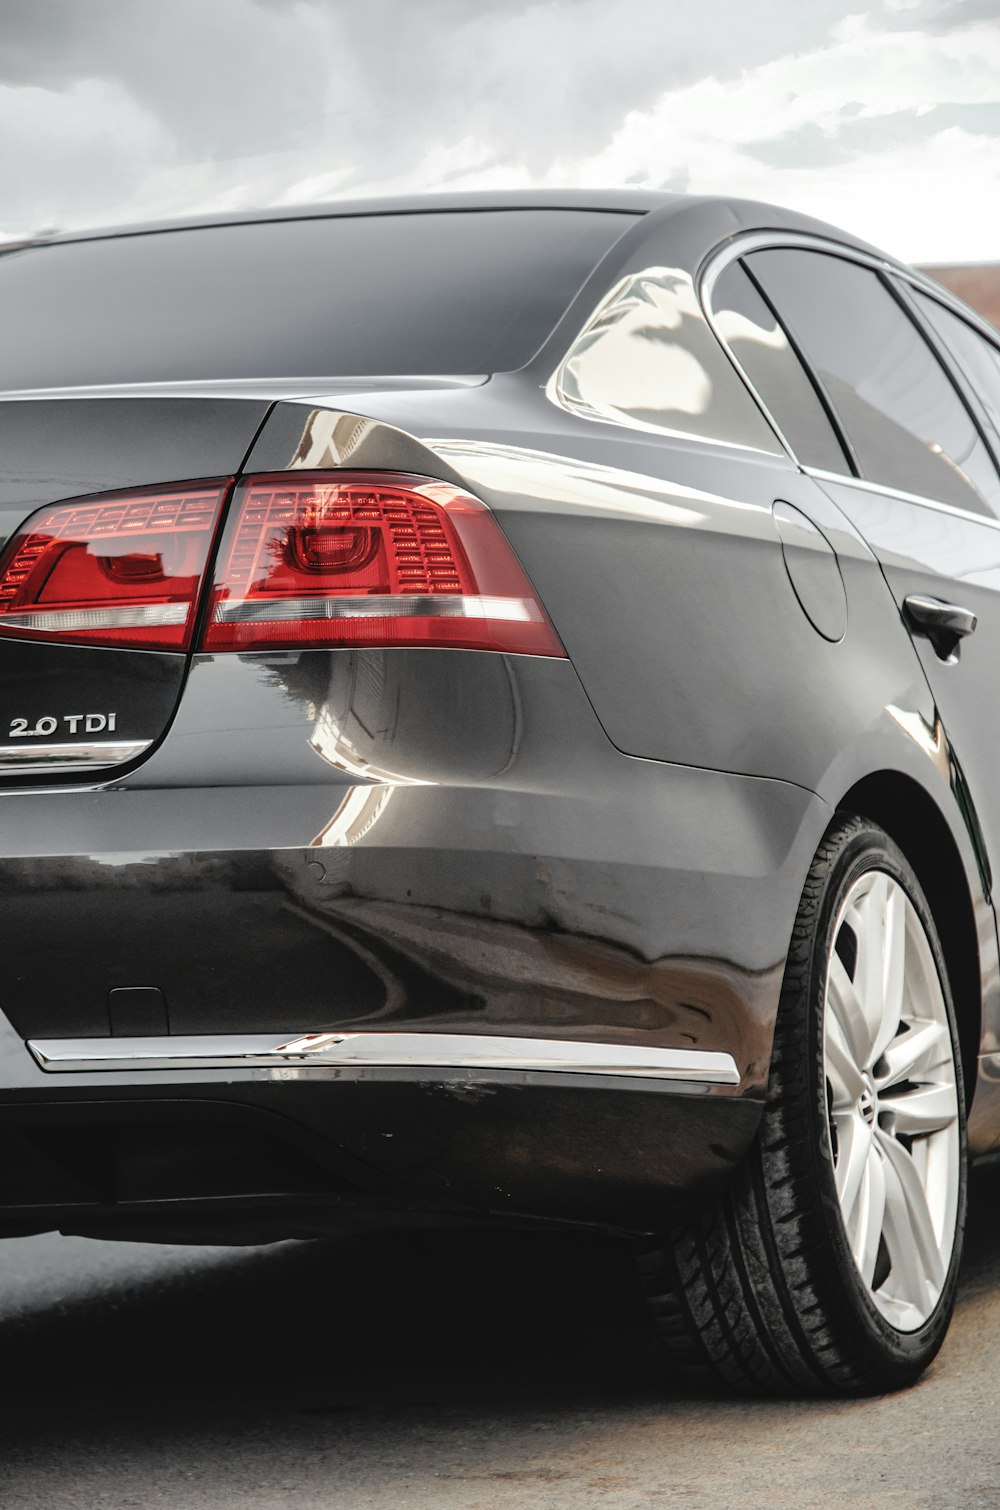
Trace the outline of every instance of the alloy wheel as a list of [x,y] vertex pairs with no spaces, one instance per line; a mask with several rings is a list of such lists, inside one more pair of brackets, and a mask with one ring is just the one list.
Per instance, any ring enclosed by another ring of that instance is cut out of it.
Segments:
[[916,1331],[929,1319],[944,1289],[954,1242],[959,1190],[960,1135],[957,1074],[948,1014],[931,944],[916,910],[903,887],[887,872],[870,868],[849,888],[836,922],[825,990],[823,1037],[826,1095],[836,1190],[847,1239],[860,1277],[878,1311],[900,1332]]

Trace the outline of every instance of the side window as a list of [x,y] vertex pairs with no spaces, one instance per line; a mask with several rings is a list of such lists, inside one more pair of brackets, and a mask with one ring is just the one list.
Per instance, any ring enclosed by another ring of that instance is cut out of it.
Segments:
[[1000,347],[993,345],[962,319],[932,298],[914,289],[913,293],[928,321],[965,371],[992,423],[994,429],[1000,438]]
[[855,452],[862,476],[869,480],[980,513],[1000,512],[1000,481],[979,431],[952,381],[916,327],[874,271],[838,256],[822,252],[778,249],[752,253],[747,262],[806,358],[817,372]]
[[775,316],[741,264],[734,262],[721,273],[712,292],[712,306],[716,327],[751,384],[765,404],[800,462],[828,471],[851,472],[831,422],[807,374]]

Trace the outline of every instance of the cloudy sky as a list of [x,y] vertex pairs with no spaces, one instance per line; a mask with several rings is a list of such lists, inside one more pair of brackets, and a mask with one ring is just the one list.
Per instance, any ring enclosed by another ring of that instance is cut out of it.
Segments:
[[0,237],[197,212],[434,188],[637,185],[764,198],[832,220],[913,261],[1000,260],[1000,0],[666,0],[0,0]]

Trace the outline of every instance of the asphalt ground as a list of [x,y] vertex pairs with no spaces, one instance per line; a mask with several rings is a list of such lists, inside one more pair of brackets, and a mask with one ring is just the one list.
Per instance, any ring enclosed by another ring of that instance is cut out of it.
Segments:
[[1000,1505],[1000,1171],[975,1176],[964,1276],[954,1327],[938,1361],[915,1390],[869,1401],[747,1402],[664,1376],[621,1249],[603,1240],[557,1235],[414,1233],[242,1250],[116,1245],[51,1236],[0,1242],[0,1505],[5,1510],[120,1510],[160,1506],[176,1510],[315,1510],[579,1510],[674,1506],[697,1510],[793,1507],[797,1510],[973,1510]]

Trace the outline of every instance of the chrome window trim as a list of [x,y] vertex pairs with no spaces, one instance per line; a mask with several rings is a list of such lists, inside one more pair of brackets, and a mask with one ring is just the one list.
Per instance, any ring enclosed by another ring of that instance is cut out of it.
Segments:
[[963,509],[923,495],[918,495],[851,475],[836,473],[799,464],[803,473],[819,481],[827,481],[923,506],[995,529],[1000,529],[1000,519],[993,515]]
[[102,768],[119,765],[137,758],[150,748],[152,740],[133,740],[52,744],[48,742],[0,746],[0,773],[9,771],[28,774],[98,770]]
[[832,238],[806,232],[776,230],[740,232],[710,253],[696,275],[695,283],[706,317],[720,340],[711,309],[711,292],[717,279],[730,263],[753,251],[781,247],[795,247],[828,252],[902,279],[928,294],[963,319],[995,346],[1000,346],[997,330],[942,285],[911,267],[887,256],[870,252]]
[[[962,509],[928,496],[914,494],[864,479],[850,472],[835,473],[811,467],[801,462],[770,410],[719,329],[712,304],[712,293],[718,279],[727,267],[744,255],[757,250],[790,247],[830,253],[906,282],[935,299],[993,344],[1000,347],[996,331],[946,289],[916,270],[893,260],[820,235],[803,232],[774,230],[739,233],[709,255],[695,278],[695,285],[706,320],[793,463],[805,474],[817,479],[837,482],[933,508],[942,512],[1000,528],[1000,519],[991,514]],[[937,360],[942,360],[930,346]]]
[[43,1071],[59,1073],[114,1071],[214,1070],[289,1067],[308,1068],[441,1068],[513,1071],[543,1071],[736,1086],[741,1077],[733,1056],[726,1052],[500,1036],[436,1033],[317,1031],[282,1037],[279,1033],[28,1040],[27,1048]]
[[968,333],[982,341],[1000,365],[1000,333],[993,328],[991,340],[984,330],[967,318],[965,312],[935,298],[931,291],[913,284],[899,293],[912,317],[917,320],[939,361],[948,369],[976,423],[996,472],[1000,475],[1000,425],[995,421],[962,359],[946,333],[940,330],[932,317],[921,307],[920,298],[939,305],[942,310],[968,329]]
[[887,270],[937,302],[965,323],[1000,353],[1000,332],[973,309],[962,301],[943,285],[906,266],[890,263]]
[[[805,470],[794,449],[772,412],[719,328],[712,302],[712,293],[721,274],[747,250],[757,249],[758,244],[765,247],[775,243],[765,240],[758,243],[757,232],[752,235],[738,238],[736,243],[728,243],[710,260],[696,277],[695,284],[700,304],[707,323],[747,389],[758,406],[790,460],[797,466]],[[836,437],[836,432],[831,423],[831,429]],[[752,240],[753,245],[748,247],[747,243]],[[784,334],[784,326],[779,326]]]

